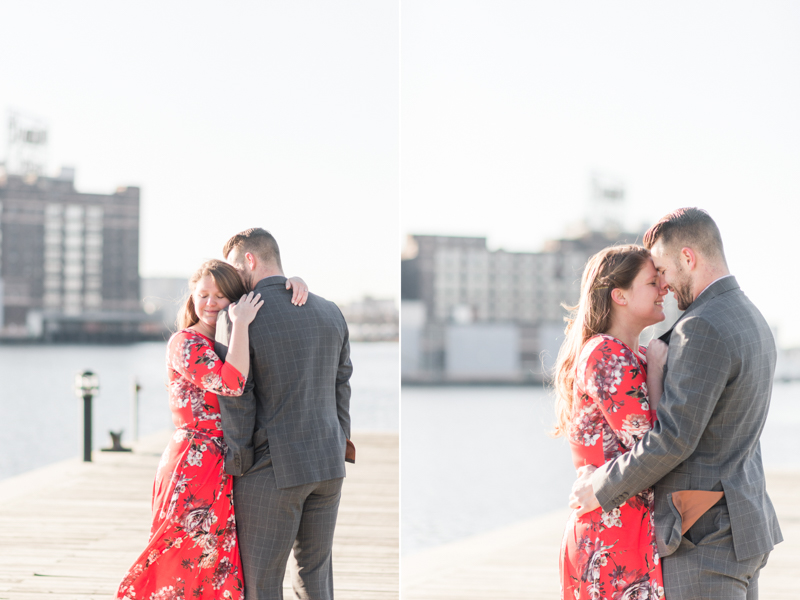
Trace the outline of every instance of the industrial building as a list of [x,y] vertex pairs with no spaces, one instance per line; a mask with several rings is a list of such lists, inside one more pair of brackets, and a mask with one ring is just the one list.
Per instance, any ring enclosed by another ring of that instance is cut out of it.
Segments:
[[139,225],[140,193],[138,187],[121,187],[111,194],[81,193],[74,188],[74,169],[63,169],[58,177],[48,177],[35,174],[20,175],[8,173],[0,165],[0,340],[87,341],[121,341],[158,337],[163,329],[159,320],[142,311],[139,272]]
[[524,383],[543,381],[553,364],[563,337],[565,311],[563,304],[572,305],[578,301],[581,275],[587,259],[601,249],[616,243],[634,243],[641,240],[642,233],[588,231],[578,238],[547,241],[542,252],[512,252],[488,249],[485,237],[410,235],[402,266],[401,342],[403,383],[457,383],[461,382]]

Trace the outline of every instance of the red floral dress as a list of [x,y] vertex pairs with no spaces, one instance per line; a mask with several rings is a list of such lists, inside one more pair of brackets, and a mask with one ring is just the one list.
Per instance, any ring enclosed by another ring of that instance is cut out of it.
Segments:
[[[627,599],[655,599],[664,597],[662,574],[654,534],[652,487],[631,498],[622,506],[605,513],[601,507],[578,518],[574,511],[567,524],[561,552],[562,599],[622,600]],[[646,383],[646,363],[620,341],[608,335],[593,336],[584,346],[578,361],[574,392],[575,397],[568,434],[575,468],[589,464],[599,466],[629,450],[651,428],[656,412],[649,407]]]
[[240,600],[244,599],[241,561],[239,555],[232,498],[232,478],[223,472],[225,449],[221,428],[219,403],[216,394],[231,396],[241,395],[246,381],[235,368],[221,361],[214,351],[212,340],[188,328],[174,334],[169,341],[167,355],[170,406],[176,430],[161,459],[155,478],[152,501],[153,519],[149,543],[122,581],[116,596],[118,600],[167,600],[222,599]]

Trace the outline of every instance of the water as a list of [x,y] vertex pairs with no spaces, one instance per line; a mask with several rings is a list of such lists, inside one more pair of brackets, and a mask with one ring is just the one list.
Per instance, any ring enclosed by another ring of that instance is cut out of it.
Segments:
[[[546,435],[554,420],[551,396],[542,388],[473,387],[431,388],[406,387],[402,389],[401,490],[402,523],[401,538],[403,555],[489,530],[564,507],[575,476],[568,446],[562,438],[554,439]],[[800,383],[775,385],[770,413],[762,438],[763,459],[766,469],[792,469],[800,473],[800,438],[795,433],[800,425]]]
[[[88,368],[100,376],[100,391],[93,402],[93,449],[111,446],[108,430],[124,430],[123,445],[130,443],[132,432],[132,392],[134,376],[140,382],[139,436],[173,427],[167,401],[165,362],[166,343],[153,342],[122,346],[57,345],[53,346],[0,346],[0,410],[6,426],[0,441],[0,479],[82,454],[82,401],[73,393],[74,375]],[[351,351],[353,365],[351,412],[353,430],[397,431],[399,426],[399,351],[397,343],[352,343]]]

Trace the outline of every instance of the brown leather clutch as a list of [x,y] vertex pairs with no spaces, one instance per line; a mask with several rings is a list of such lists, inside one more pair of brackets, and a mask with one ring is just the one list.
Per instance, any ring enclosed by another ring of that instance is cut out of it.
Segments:
[[724,496],[724,492],[720,492],[696,490],[683,490],[672,492],[672,502],[680,514],[682,523],[681,534],[685,534],[688,530],[698,519]]
[[345,461],[351,463],[355,463],[356,450],[354,444],[348,439],[346,442]]

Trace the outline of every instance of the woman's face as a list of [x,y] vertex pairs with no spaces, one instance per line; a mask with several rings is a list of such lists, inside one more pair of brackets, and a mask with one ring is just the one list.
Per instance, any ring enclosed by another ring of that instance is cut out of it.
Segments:
[[667,291],[666,287],[662,287],[660,279],[652,260],[648,259],[638,273],[629,289],[624,291],[624,295],[627,302],[627,312],[630,318],[634,319],[644,327],[663,321],[665,317],[663,309],[663,302]]
[[212,276],[206,275],[198,281],[192,294],[196,313],[201,323],[215,330],[218,312],[225,308],[231,303],[221,292]]

